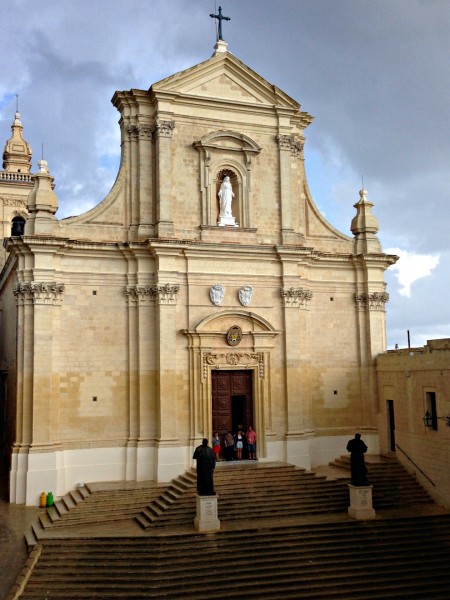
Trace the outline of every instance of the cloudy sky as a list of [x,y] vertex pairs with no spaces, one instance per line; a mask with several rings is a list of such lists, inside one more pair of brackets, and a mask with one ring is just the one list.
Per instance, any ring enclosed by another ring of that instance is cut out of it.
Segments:
[[385,251],[398,254],[402,259],[387,274],[390,301],[387,306],[388,347],[407,345],[407,329],[411,333],[411,346],[422,346],[429,338],[450,337],[448,286],[450,279],[450,59],[450,1],[444,0],[221,0],[40,0],[9,0],[3,4],[0,28],[0,49],[3,65],[0,81],[0,146],[9,136],[18,96],[25,137],[34,150],[33,168],[36,172],[42,145],[57,186],[60,218],[81,213],[99,202],[109,190],[117,173],[119,154],[118,114],[109,102],[115,90],[146,89],[155,81],[209,58],[215,42],[215,23],[209,16],[220,4],[231,21],[224,24],[224,36],[233,54],[298,101],[316,119],[307,130],[306,162],[309,184],[318,207],[335,227],[348,234],[362,178],[380,225],[379,235]]

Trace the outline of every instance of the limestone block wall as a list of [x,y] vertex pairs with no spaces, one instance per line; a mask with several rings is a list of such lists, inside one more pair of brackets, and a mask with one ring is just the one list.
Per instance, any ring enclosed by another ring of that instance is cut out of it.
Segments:
[[5,428],[5,450],[8,451],[14,442],[18,425],[21,415],[17,413],[17,406],[16,402],[17,394],[17,339],[16,335],[17,329],[17,318],[15,301],[13,293],[14,279],[14,273],[10,270],[7,272],[2,272],[3,280],[2,282],[5,292],[0,299],[0,363],[2,371],[1,383],[2,389],[2,395],[5,423],[9,424]]
[[130,425],[127,405],[129,378],[128,371],[127,311],[123,283],[115,275],[99,274],[84,277],[83,283],[75,282],[75,275],[67,282],[61,314],[61,329],[59,333],[59,358],[57,369],[60,391],[60,402],[59,439],[65,445],[82,441],[91,444],[114,440],[124,444],[128,438]]
[[[377,368],[379,395],[379,405],[378,420],[381,450],[385,452],[391,450],[391,436],[393,432],[396,446],[396,456],[419,480],[438,501],[449,506],[450,490],[450,428],[442,417],[450,416],[450,340],[428,340],[426,347],[386,352],[377,358]],[[435,430],[424,426],[423,418],[429,407],[429,393],[433,393],[436,401],[436,413],[438,417]],[[395,422],[395,428],[392,433],[392,423],[389,418],[388,401],[393,407]]]

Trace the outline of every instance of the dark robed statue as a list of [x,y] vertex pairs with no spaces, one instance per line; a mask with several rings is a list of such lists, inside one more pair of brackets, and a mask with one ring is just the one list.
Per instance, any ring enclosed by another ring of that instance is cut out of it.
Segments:
[[213,479],[213,475],[216,463],[213,450],[208,445],[208,439],[203,439],[202,444],[196,448],[193,457],[197,462],[197,491],[199,496],[206,496],[215,495]]
[[367,446],[361,439],[361,435],[357,433],[354,438],[349,441],[346,448],[351,455],[350,459],[351,471],[351,481],[354,486],[368,486],[369,484],[367,477],[367,468],[365,462],[364,455],[367,451]]

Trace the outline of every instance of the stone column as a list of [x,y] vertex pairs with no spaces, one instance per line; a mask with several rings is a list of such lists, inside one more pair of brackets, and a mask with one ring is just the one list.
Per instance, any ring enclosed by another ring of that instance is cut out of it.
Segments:
[[157,119],[153,128],[153,132],[156,142],[156,211],[157,237],[172,237],[174,229],[173,224],[172,193],[172,176],[171,141],[172,136],[175,125],[173,121]]

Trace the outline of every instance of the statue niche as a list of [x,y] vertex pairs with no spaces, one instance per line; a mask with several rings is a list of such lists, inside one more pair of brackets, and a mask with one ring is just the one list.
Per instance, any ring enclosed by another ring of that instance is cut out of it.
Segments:
[[[192,144],[199,154],[199,166],[201,201],[201,227],[215,227],[221,224],[236,227],[249,228],[254,226],[253,222],[251,196],[252,161],[261,151],[259,145],[247,136],[241,133],[228,130],[217,130],[209,133]],[[219,222],[220,217],[219,192],[225,176],[229,176],[234,196],[231,196],[231,212],[235,222]]]
[[240,190],[238,179],[235,173],[227,168],[218,173],[216,181],[217,197],[217,207],[218,213],[217,226],[228,226],[237,227],[240,225],[236,221],[236,215],[240,214],[240,208],[239,204]]

